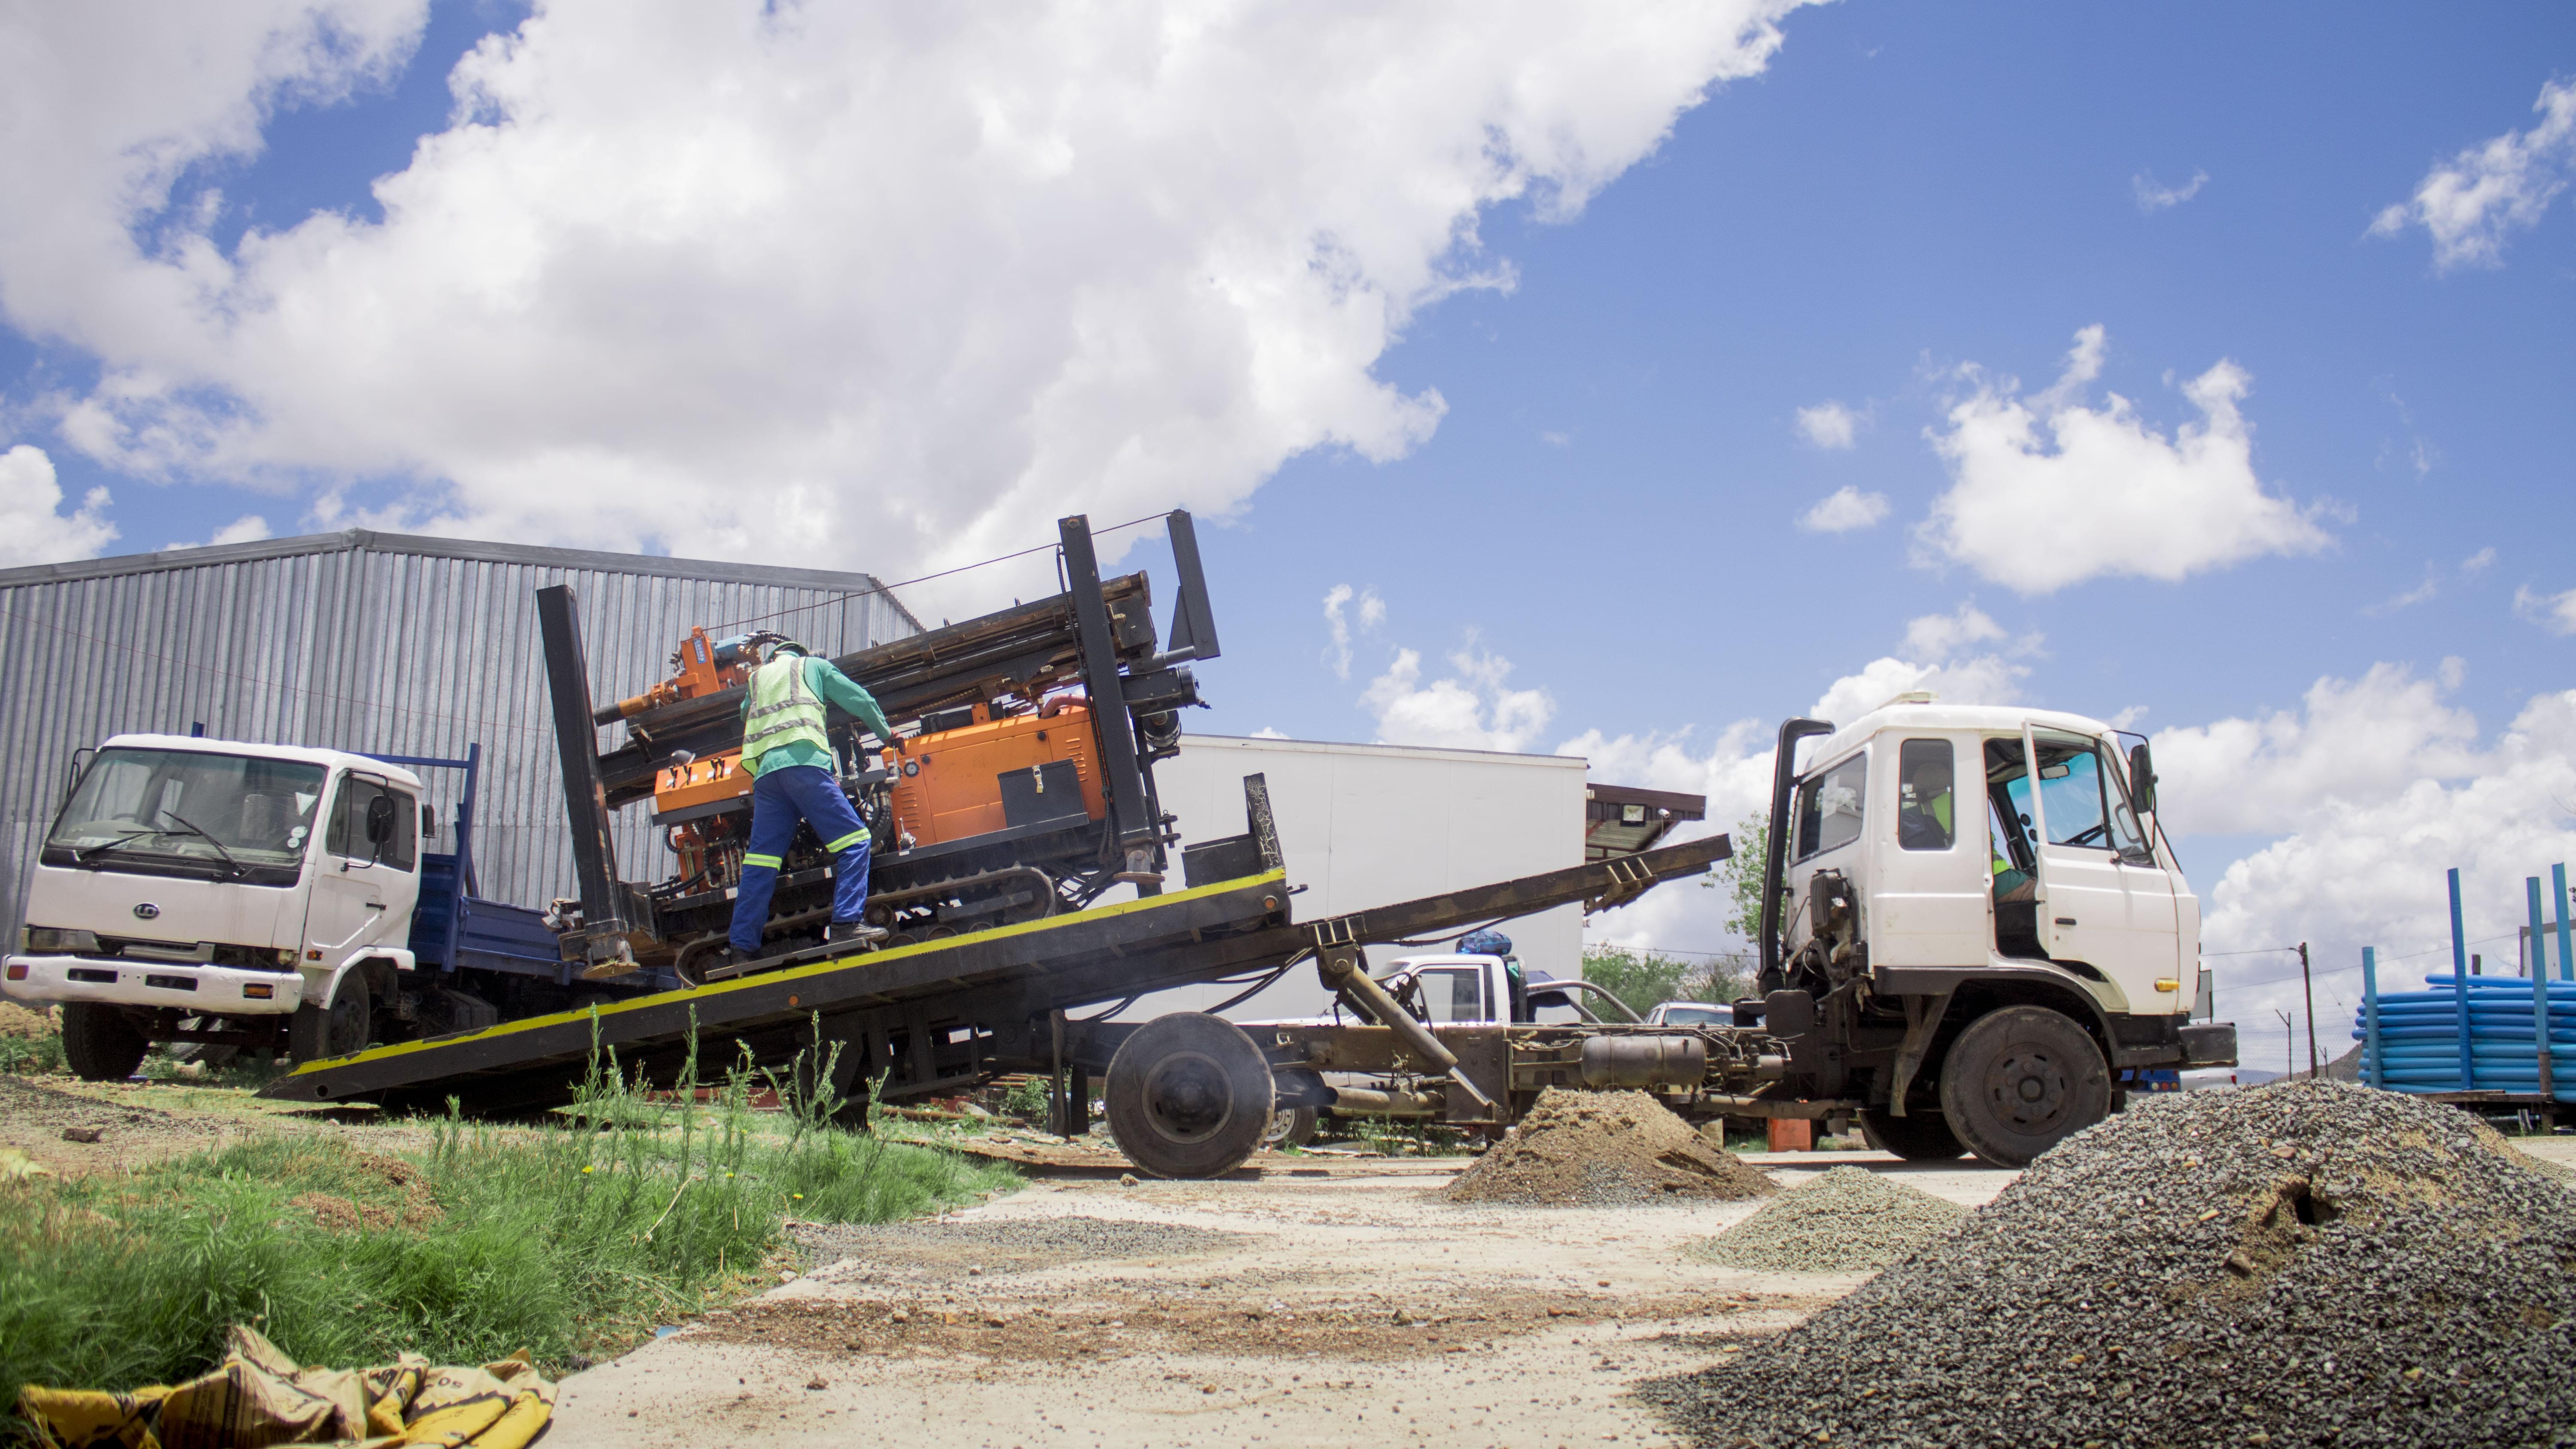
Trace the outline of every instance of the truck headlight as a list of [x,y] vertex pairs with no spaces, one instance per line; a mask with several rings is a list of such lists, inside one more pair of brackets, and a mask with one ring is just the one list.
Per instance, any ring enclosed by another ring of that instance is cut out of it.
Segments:
[[32,953],[61,954],[97,953],[100,949],[98,939],[93,931],[82,929],[68,929],[31,926],[26,928],[26,948]]

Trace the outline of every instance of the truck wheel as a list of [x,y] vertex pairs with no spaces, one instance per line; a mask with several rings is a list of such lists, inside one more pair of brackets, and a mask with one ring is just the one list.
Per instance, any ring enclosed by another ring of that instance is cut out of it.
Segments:
[[298,1007],[290,1020],[290,1053],[298,1064],[363,1051],[368,1042],[372,1020],[370,995],[362,973],[354,968],[343,975],[328,1008],[307,1003]]
[[1271,1149],[1303,1148],[1315,1139],[1318,1129],[1318,1112],[1315,1107],[1284,1107],[1276,1110],[1261,1140],[1260,1146]]
[[61,1032],[65,1060],[77,1077],[90,1081],[122,1081],[135,1073],[150,1045],[114,1005],[91,1002],[73,1002],[63,1006]]
[[1202,1013],[1177,1013],[1154,1019],[1128,1037],[1111,1060],[1105,1090],[1106,1118],[1119,1149],[1141,1170],[1165,1178],[1200,1178],[1218,1176],[1242,1164],[1260,1143],[1274,1116],[1275,1089],[1269,1064],[1253,1041],[1232,1023]]
[[1935,1112],[1919,1109],[1899,1118],[1882,1111],[1865,1109],[1860,1114],[1863,1136],[1870,1146],[1909,1161],[1935,1161],[1955,1159],[1967,1151],[1944,1117]]
[[2111,1081],[2108,1066],[2091,1036],[2064,1014],[2048,1008],[2024,1005],[1998,1009],[1976,1020],[1959,1035],[1943,1062],[1940,1091],[1943,1118],[1967,1149],[1988,1163],[2017,1170],[2071,1134],[2104,1120],[2110,1111]]

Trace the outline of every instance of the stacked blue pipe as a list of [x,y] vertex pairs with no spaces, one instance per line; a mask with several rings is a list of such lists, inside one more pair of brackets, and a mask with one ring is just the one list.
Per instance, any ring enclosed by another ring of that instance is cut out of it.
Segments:
[[[2445,974],[2426,977],[2428,991],[2377,994],[2378,1046],[2375,1054],[2369,1046],[2368,1005],[2357,1011],[2353,1038],[2364,1043],[2362,1080],[2406,1093],[2437,1093],[2473,1090],[2535,1095],[2539,1092],[2538,1004],[2529,978],[2473,975],[2466,978]],[[2576,1102],[2576,981],[2545,982],[2553,1100]],[[2462,1074],[2464,1042],[2468,1061],[2468,1080]]]

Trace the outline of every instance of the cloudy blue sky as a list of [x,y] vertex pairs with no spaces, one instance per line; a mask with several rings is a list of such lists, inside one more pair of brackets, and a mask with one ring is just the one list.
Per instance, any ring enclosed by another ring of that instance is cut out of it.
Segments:
[[[889,7],[275,0],[144,26],[109,4],[0,13],[0,71],[16,94],[0,190],[0,565],[366,525],[862,569],[898,579],[1043,541],[1060,511],[1118,520],[1181,504],[1201,512],[1227,643],[1200,729],[1588,753],[1599,776],[1707,792],[1724,819],[1758,799],[1769,728],[1791,712],[1854,713],[1907,686],[2119,718],[2155,736],[2214,952],[2313,939],[2347,997],[2356,947],[2437,944],[2441,867],[2467,868],[2479,933],[2508,930],[2524,876],[2576,855],[2576,214],[2576,11],[2565,7],[1818,5],[990,8],[971,20]],[[1604,935],[1686,949],[1724,948],[1709,901],[1675,898],[1600,923]],[[2250,1020],[2275,999],[2278,959],[2224,956],[2220,983]],[[1025,582],[1003,573],[919,594],[924,613],[972,612]]]

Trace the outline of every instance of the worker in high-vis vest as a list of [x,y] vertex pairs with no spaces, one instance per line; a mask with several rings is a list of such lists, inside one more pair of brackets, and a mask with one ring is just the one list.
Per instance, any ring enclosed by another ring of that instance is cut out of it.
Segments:
[[739,766],[754,776],[752,821],[728,937],[735,960],[758,958],[780,867],[801,823],[809,823],[833,863],[834,898],[828,940],[875,944],[890,932],[863,922],[870,868],[870,833],[836,780],[826,728],[826,705],[837,705],[894,748],[902,748],[874,698],[826,659],[815,658],[799,642],[775,642],[749,682],[744,701],[744,743]]

